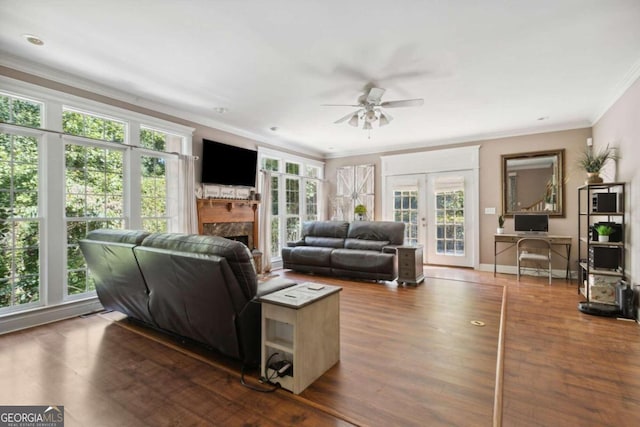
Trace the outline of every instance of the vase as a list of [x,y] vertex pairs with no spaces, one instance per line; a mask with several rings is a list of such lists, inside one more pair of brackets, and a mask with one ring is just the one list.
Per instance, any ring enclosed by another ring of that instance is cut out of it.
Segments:
[[587,179],[584,184],[593,184],[602,183],[603,181],[602,177],[600,177],[599,172],[587,172]]
[[609,242],[609,235],[598,235],[598,241],[601,242]]
[[503,234],[504,232],[504,228],[500,227],[498,227],[496,231],[497,231],[497,234]]

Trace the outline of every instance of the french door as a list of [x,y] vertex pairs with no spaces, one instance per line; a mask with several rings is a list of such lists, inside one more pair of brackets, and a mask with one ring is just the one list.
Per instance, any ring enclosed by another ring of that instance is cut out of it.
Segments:
[[387,176],[387,191],[385,195],[387,208],[385,216],[389,219],[405,223],[405,244],[422,244],[424,248],[424,259],[425,263],[454,266],[473,266],[474,258],[474,233],[470,232],[475,221],[473,193],[473,175],[471,171],[458,171],[454,172]]
[[473,229],[475,213],[470,207],[474,206],[472,186],[473,174],[469,171],[444,173],[434,173],[428,174],[427,183],[427,218],[425,254],[426,262],[432,264],[473,267]]

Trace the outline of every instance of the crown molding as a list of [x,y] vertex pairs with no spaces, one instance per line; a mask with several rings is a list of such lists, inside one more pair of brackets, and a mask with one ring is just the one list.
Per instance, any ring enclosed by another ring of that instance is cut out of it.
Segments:
[[204,115],[177,109],[168,105],[137,96],[94,81],[20,58],[0,49],[0,65],[23,73],[81,90],[160,113],[165,114],[200,125],[208,127],[275,147],[296,152],[302,155],[324,158],[325,154],[323,151],[311,149],[295,141],[279,138],[269,138],[249,131],[225,124]]
[[626,92],[640,77],[640,57],[631,67],[628,71],[614,88],[607,99],[592,117],[591,122],[592,125],[596,124],[609,110]]
[[389,150],[374,151],[368,150],[362,150],[344,151],[327,154],[325,158],[329,159],[363,155],[379,154],[383,155],[405,151],[447,146],[497,139],[546,133],[587,128],[591,128],[591,123],[586,119],[581,121],[567,122],[548,126],[513,129],[482,134],[468,135],[461,137],[447,139],[427,141],[396,146]]

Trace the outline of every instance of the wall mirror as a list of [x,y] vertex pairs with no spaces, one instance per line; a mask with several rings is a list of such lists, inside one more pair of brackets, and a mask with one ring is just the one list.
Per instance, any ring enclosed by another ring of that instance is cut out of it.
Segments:
[[502,155],[502,190],[503,214],[510,217],[515,213],[523,213],[527,212],[546,213],[552,216],[564,216],[564,150],[545,151]]

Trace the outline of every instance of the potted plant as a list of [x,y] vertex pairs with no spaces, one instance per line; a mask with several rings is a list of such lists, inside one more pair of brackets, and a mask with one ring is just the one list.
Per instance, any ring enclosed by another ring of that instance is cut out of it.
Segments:
[[359,204],[355,206],[354,211],[356,218],[360,220],[364,220],[366,217],[367,210],[366,206],[362,204]]
[[608,225],[604,224],[600,224],[594,227],[598,235],[598,241],[601,242],[608,242],[609,240],[609,236],[614,233],[614,228]]
[[504,225],[505,219],[503,215],[500,215],[498,218],[498,223],[497,234],[503,234],[504,232]]
[[599,183],[603,182],[603,181],[599,174],[606,163],[610,160],[617,160],[617,155],[614,148],[608,145],[600,150],[594,151],[592,147],[587,147],[579,160],[579,164],[587,173],[587,179],[586,184]]

